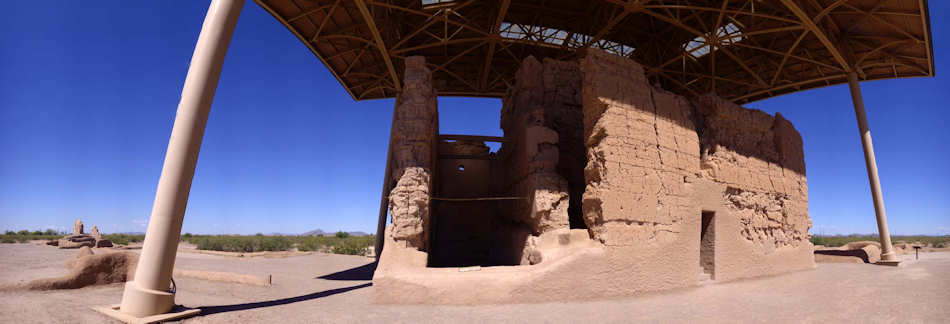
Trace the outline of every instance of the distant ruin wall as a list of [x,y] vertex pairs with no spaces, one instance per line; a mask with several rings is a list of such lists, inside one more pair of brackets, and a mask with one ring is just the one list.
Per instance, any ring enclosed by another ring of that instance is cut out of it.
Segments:
[[392,175],[395,186],[389,194],[389,211],[392,218],[390,234],[397,243],[402,242],[407,246],[423,250],[427,250],[427,234],[429,230],[430,208],[430,199],[432,192],[438,129],[437,97],[432,87],[431,71],[427,68],[423,57],[416,56],[406,58],[405,63],[406,67],[403,90],[396,99],[394,116],[392,151]]

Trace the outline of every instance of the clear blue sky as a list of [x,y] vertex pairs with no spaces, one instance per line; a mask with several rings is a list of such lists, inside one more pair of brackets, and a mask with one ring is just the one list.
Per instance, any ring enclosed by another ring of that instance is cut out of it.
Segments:
[[[181,89],[208,1],[113,1],[10,2],[0,12],[0,229],[68,229],[77,217],[105,232],[145,231]],[[393,100],[353,101],[324,66],[287,30],[252,1],[247,1],[228,53],[206,133],[182,231],[198,233],[298,233],[314,229],[374,232]],[[863,85],[892,234],[950,234],[950,78],[946,77],[950,2],[930,1],[937,77],[868,82]],[[783,96],[746,105],[786,116],[803,135],[810,192],[809,210],[814,223],[812,233],[873,233],[876,229],[859,137],[847,87],[835,86]],[[500,100],[440,97],[441,132],[502,136],[498,124]]]

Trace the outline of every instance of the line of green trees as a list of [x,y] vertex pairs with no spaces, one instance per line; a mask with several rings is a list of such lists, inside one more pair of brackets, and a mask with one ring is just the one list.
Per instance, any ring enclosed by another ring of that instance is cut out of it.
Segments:
[[374,236],[352,236],[344,232],[339,232],[332,236],[267,236],[260,234],[247,236],[243,235],[194,235],[190,233],[186,233],[182,236],[182,240],[196,245],[196,249],[232,252],[287,251],[295,248],[299,251],[315,251],[339,254],[358,255],[368,255],[370,246],[375,242]]
[[36,230],[35,231],[21,230],[16,232],[12,231],[6,231],[0,238],[0,243],[25,243],[31,240],[45,240],[58,239],[64,236],[66,234],[50,229],[44,231]]
[[[836,247],[844,245],[851,242],[864,241],[879,241],[879,236],[876,234],[850,234],[848,235],[812,235],[811,242],[816,245],[821,245],[831,247]],[[920,242],[924,244],[929,244],[938,248],[946,247],[950,246],[950,235],[938,236],[916,235],[892,235],[891,240],[895,243],[904,242],[909,243]]]
[[[301,251],[314,251],[339,254],[356,255],[367,255],[375,240],[375,236],[351,236],[347,233],[341,231],[329,236],[287,236],[258,234],[254,235],[195,235],[188,232],[181,236],[181,240],[196,245],[196,249],[232,252],[288,251],[294,249]],[[7,231],[0,238],[1,243],[26,243],[32,240],[47,240],[60,239],[67,234],[49,229],[45,231],[34,231],[22,230],[17,232]],[[125,245],[144,241],[144,234],[104,234],[103,238],[107,239],[116,244]]]

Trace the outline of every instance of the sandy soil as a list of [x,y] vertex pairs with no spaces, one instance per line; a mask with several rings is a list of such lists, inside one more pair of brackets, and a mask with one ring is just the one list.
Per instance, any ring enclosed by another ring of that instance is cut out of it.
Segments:
[[[317,253],[279,258],[243,258],[193,253],[183,249],[178,256],[177,267],[192,270],[227,271],[252,275],[273,275],[274,286],[265,287],[205,281],[191,278],[176,278],[178,289],[177,302],[186,306],[203,308],[202,315],[184,321],[190,323],[273,322],[288,323],[341,322],[574,322],[592,321],[614,323],[643,322],[946,322],[950,315],[950,252],[921,253],[919,262],[904,254],[905,264],[898,268],[860,264],[819,264],[817,269],[766,278],[714,284],[627,298],[568,303],[523,304],[480,306],[396,306],[371,304],[372,260],[368,258]],[[0,321],[15,323],[108,323],[112,320],[94,311],[89,307],[119,303],[122,292],[122,283],[74,290],[38,292],[26,291],[0,292]],[[76,251],[26,244],[1,244],[0,249],[0,282],[11,283],[65,274],[63,263]]]

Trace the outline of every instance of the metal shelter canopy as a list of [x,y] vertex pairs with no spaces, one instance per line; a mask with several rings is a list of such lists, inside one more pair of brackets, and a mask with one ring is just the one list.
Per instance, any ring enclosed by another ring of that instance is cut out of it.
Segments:
[[422,54],[433,71],[436,90],[442,96],[503,97],[521,60],[529,55],[562,59],[575,58],[591,47],[631,58],[644,65],[650,82],[689,97],[711,91],[740,104],[807,89],[845,83],[852,68],[862,80],[933,76],[934,70],[927,0],[734,0],[730,1],[642,0],[254,0],[293,32],[328,68],[355,100],[393,97],[400,91],[404,57]]

